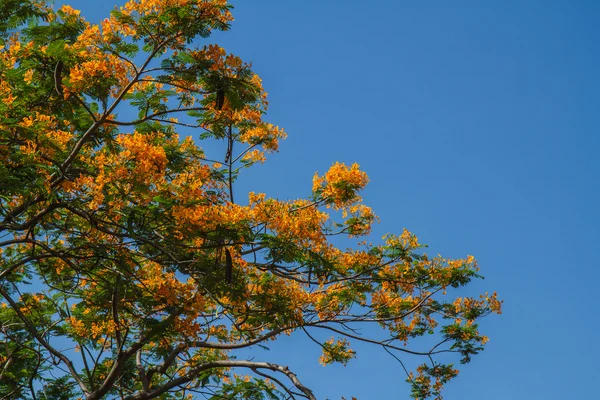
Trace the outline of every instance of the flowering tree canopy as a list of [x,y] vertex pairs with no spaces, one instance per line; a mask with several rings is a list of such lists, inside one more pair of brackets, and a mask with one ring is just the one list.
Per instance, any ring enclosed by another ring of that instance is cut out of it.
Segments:
[[[191,398],[316,399],[310,388],[287,366],[237,355],[287,335],[307,335],[322,351],[320,364],[347,363],[356,356],[351,345],[362,341],[385,349],[401,363],[408,357],[422,357],[422,364],[406,376],[415,399],[441,398],[442,385],[459,373],[446,356],[455,352],[457,362],[469,362],[488,340],[478,330],[477,320],[501,308],[495,294],[483,294],[478,298],[456,297],[455,290],[479,276],[475,258],[451,259],[425,254],[415,235],[405,230],[373,244],[367,239],[376,217],[358,194],[369,180],[357,165],[334,164],[326,173],[314,175],[312,192],[302,199],[282,201],[260,193],[239,193],[235,185],[244,169],[263,162],[267,154],[277,150],[285,131],[263,120],[268,105],[261,81],[248,64],[217,45],[204,42],[214,30],[227,31],[233,18],[226,0],[130,0],[97,25],[88,22],[71,6],[54,9],[44,0],[3,0],[0,6],[0,362],[0,396],[5,399],[186,399]],[[342,249],[333,244],[332,237],[345,237],[355,248]],[[356,330],[363,325],[378,327],[370,337]],[[415,338],[428,336],[427,348],[415,348]]]

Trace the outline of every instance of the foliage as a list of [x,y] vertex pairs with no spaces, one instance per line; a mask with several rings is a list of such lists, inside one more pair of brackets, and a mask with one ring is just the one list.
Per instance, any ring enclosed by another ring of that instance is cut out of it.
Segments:
[[[0,21],[0,253],[0,392],[7,398],[30,399],[123,398],[127,399],[240,398],[316,398],[287,366],[239,358],[237,350],[264,345],[284,334],[306,335],[322,348],[321,364],[347,363],[356,356],[350,345],[362,341],[381,346],[396,357],[421,356],[428,362],[408,377],[415,398],[440,397],[441,386],[458,372],[435,358],[438,353],[458,353],[464,363],[481,350],[487,338],[478,332],[476,321],[501,307],[495,295],[482,295],[481,299],[449,297],[446,292],[465,285],[478,276],[474,257],[456,260],[427,256],[413,234],[387,235],[379,245],[360,241],[354,249],[340,249],[331,242],[333,237],[361,240],[369,234],[376,217],[357,195],[369,179],[356,165],[334,164],[328,172],[314,177],[312,195],[287,202],[251,192],[246,199],[233,190],[241,172],[277,149],[285,131],[262,120],[267,108],[266,92],[249,65],[215,44],[197,45],[215,30],[228,30],[232,17],[225,0],[131,0],[95,26],[68,5],[55,10],[42,0],[3,0]],[[428,335],[436,344],[424,350],[413,349],[414,338]],[[378,324],[378,337],[362,336],[355,328]]]

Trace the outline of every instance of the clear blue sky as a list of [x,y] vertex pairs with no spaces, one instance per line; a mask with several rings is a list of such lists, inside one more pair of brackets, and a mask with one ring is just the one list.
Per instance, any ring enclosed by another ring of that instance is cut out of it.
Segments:
[[[598,341],[600,268],[596,253],[599,241],[600,105],[600,2],[594,1],[386,1],[236,1],[234,29],[213,39],[228,50],[252,62],[270,95],[269,120],[285,128],[289,135],[278,154],[245,175],[245,186],[282,198],[306,196],[315,170],[323,172],[334,161],[359,162],[372,180],[363,197],[382,219],[374,236],[408,227],[430,246],[430,252],[455,257],[475,254],[487,279],[475,284],[472,291],[496,290],[504,300],[504,314],[486,319],[482,330],[492,338],[484,352],[465,367],[444,394],[447,400],[566,399],[598,399],[596,384],[600,351]],[[408,389],[399,365],[384,352],[372,347],[358,347],[358,358],[347,367],[322,367],[317,364],[318,350],[301,340],[288,339],[268,353],[260,352],[256,359],[286,360],[319,398],[408,399]],[[70,0],[93,21],[106,16],[114,1]]]

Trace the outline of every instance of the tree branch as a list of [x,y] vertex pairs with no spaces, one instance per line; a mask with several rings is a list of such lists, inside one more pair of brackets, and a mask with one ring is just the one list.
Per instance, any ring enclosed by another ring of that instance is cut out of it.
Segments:
[[284,374],[305,397],[310,400],[316,400],[316,398],[311,390],[302,384],[298,378],[288,367],[277,364],[265,362],[258,362],[238,360],[219,360],[217,361],[209,362],[199,366],[190,371],[187,375],[175,379],[145,394],[139,393],[126,397],[126,400],[142,400],[151,399],[159,396],[178,386],[185,384],[193,380],[202,372],[212,369],[233,368],[237,367],[253,369],[266,369]]
[[0,287],[0,293],[7,301],[13,310],[24,324],[27,330],[42,346],[66,365],[70,373],[78,384],[84,394],[88,396],[89,390],[78,374],[69,358],[57,350],[52,346],[38,333],[36,329],[26,316],[23,313],[1,284]]
[[139,124],[145,122],[149,120],[156,120],[155,117],[172,113],[178,112],[195,111],[201,111],[207,109],[204,107],[191,107],[189,108],[183,108],[171,109],[147,115],[143,118],[138,120],[126,122],[107,119],[104,122],[108,124],[123,126],[130,126]]

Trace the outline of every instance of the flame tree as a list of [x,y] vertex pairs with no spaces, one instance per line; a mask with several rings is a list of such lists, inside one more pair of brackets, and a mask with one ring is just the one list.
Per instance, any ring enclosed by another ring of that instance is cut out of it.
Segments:
[[[501,309],[494,293],[465,299],[448,293],[478,277],[475,260],[427,256],[413,233],[388,234],[376,245],[365,240],[377,217],[358,195],[369,179],[358,167],[335,163],[325,174],[313,176],[312,192],[302,199],[283,201],[258,193],[239,193],[234,189],[241,172],[277,149],[285,131],[263,120],[268,105],[261,81],[248,64],[217,45],[204,43],[213,30],[228,30],[232,17],[226,0],[130,0],[98,25],[89,23],[71,6],[54,9],[43,0],[4,0],[0,7],[0,299],[0,393],[4,399],[78,399],[299,398],[316,399],[312,391],[288,366],[236,356],[241,350],[265,345],[283,335],[307,335],[322,351],[321,364],[346,363],[356,356],[350,345],[361,341],[384,348],[402,364],[409,357],[422,357],[422,364],[406,375],[414,398],[440,398],[442,385],[459,373],[452,364],[439,361],[439,353],[456,353],[456,360],[465,364],[488,340],[478,330],[477,319]],[[335,235],[357,243],[354,249],[340,249],[331,242]],[[427,335],[429,348],[415,348],[415,339]],[[362,325],[377,326],[370,337],[357,332]]]

